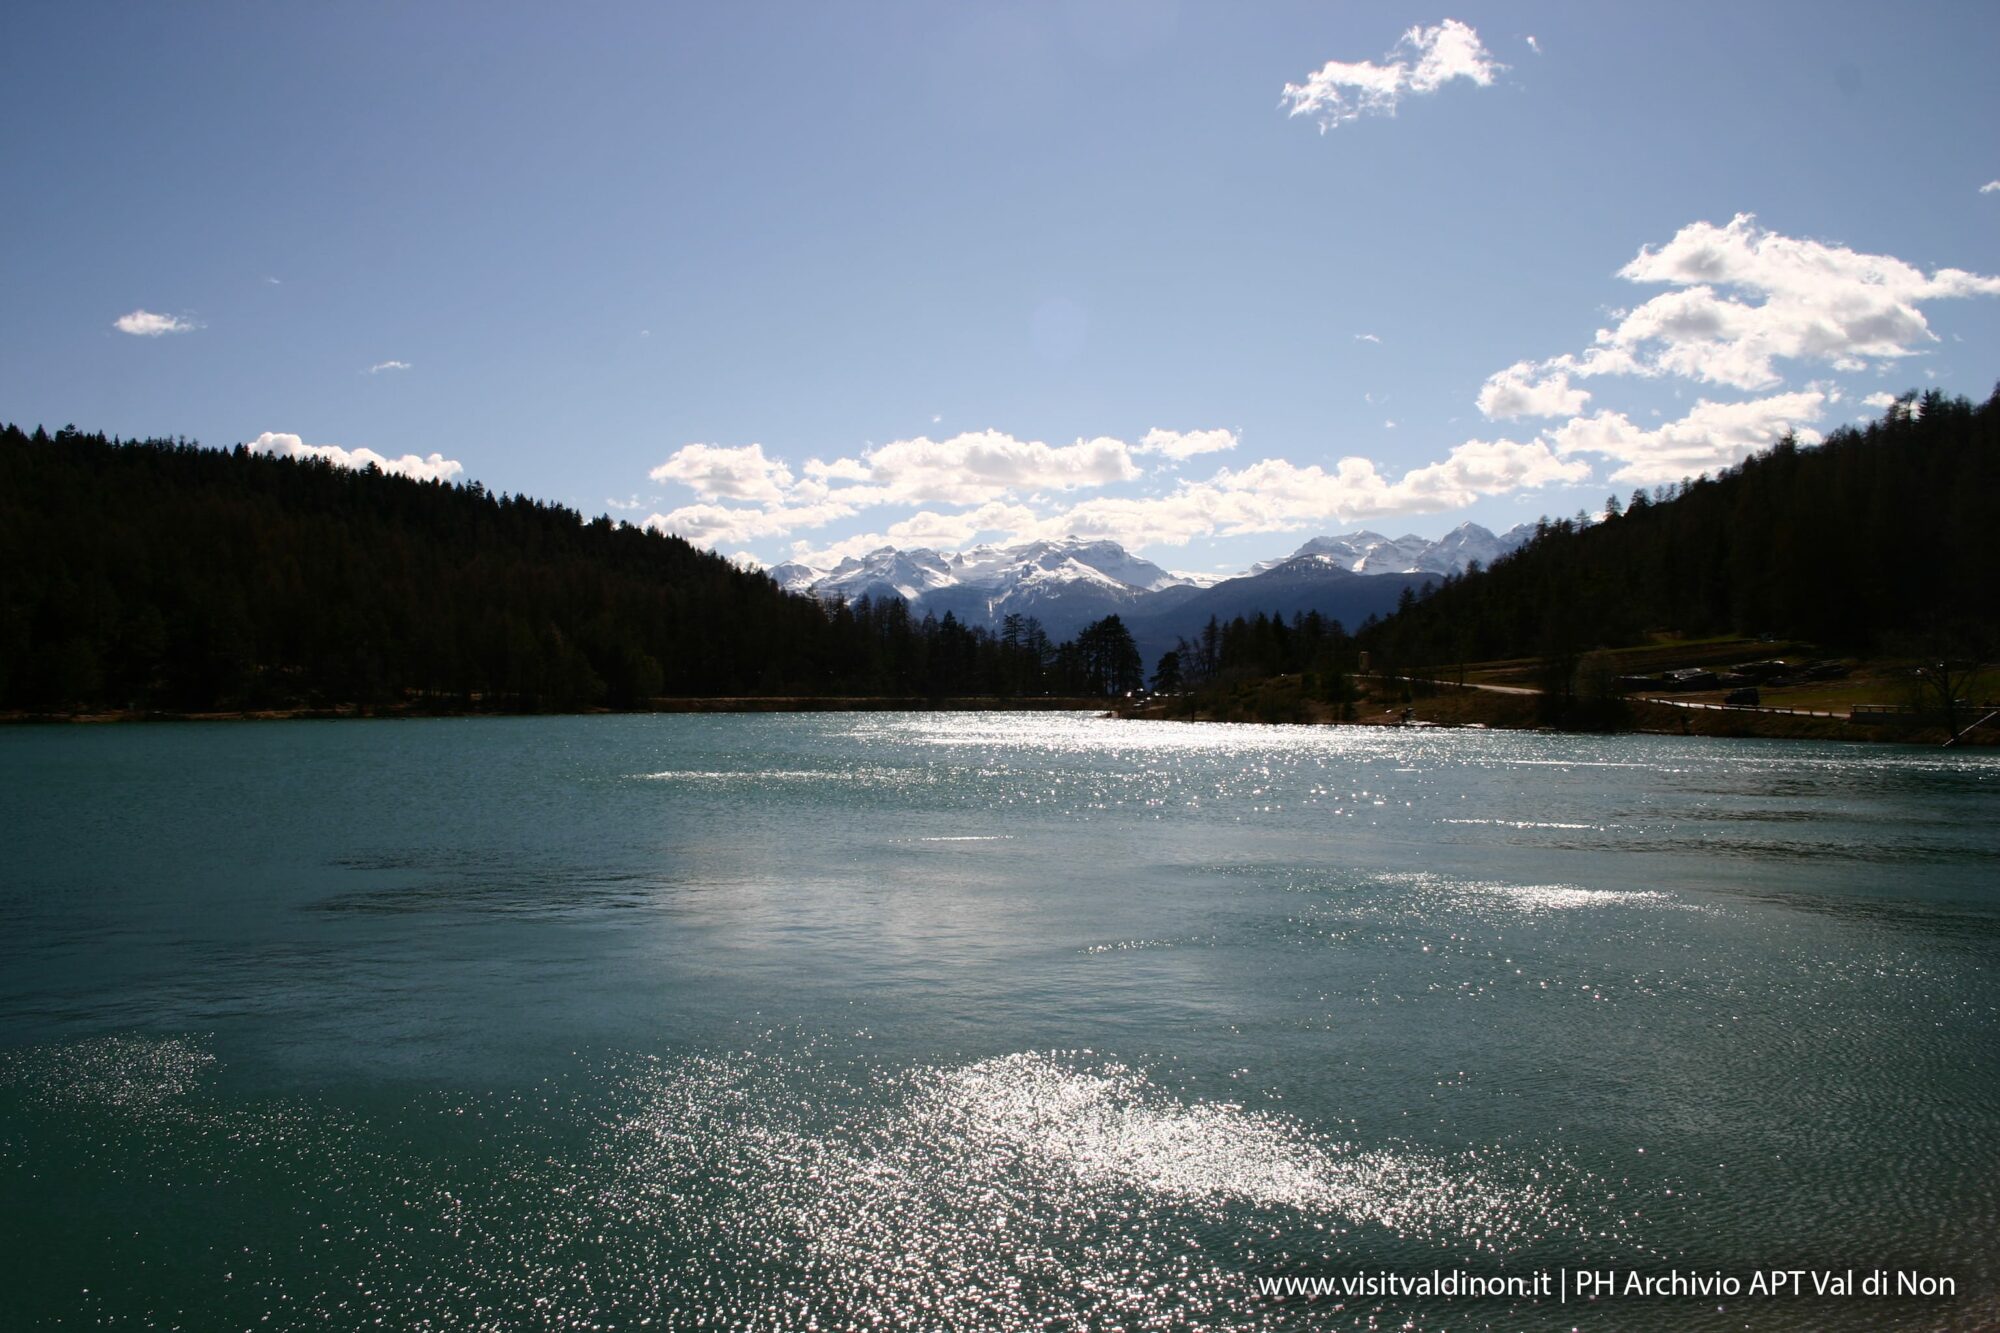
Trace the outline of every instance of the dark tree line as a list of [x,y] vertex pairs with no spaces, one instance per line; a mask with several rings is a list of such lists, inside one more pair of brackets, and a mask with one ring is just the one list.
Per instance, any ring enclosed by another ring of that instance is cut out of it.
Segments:
[[99,707],[182,710],[367,705],[530,710],[642,706],[654,696],[802,695],[1109,694],[1136,686],[1129,635],[1113,617],[1058,645],[1033,621],[1010,618],[998,634],[945,617],[913,620],[902,600],[827,607],[678,539],[472,484],[454,485],[164,440],[120,441],[67,428],[55,434],[0,427],[0,708],[36,710]]
[[1344,703],[1354,698],[1351,677],[1357,662],[1357,646],[1338,619],[1329,619],[1315,612],[1296,613],[1288,620],[1280,614],[1259,613],[1254,617],[1238,616],[1226,624],[1213,617],[1193,639],[1182,638],[1175,649],[1163,655],[1154,672],[1154,689],[1163,693],[1224,687],[1237,683],[1276,676],[1301,675],[1308,695],[1327,702]]
[[1767,634],[1805,640],[1846,652],[1992,652],[2000,618],[2000,389],[1982,405],[1936,392],[1907,396],[1866,427],[1837,429],[1823,444],[1806,448],[1788,437],[1721,474],[1610,499],[1604,521],[1561,520],[1543,523],[1532,542],[1488,569],[1449,579],[1357,636],[1382,667],[1446,666],[1470,660],[1527,657],[1572,661],[1588,649],[1637,643],[1648,632]]

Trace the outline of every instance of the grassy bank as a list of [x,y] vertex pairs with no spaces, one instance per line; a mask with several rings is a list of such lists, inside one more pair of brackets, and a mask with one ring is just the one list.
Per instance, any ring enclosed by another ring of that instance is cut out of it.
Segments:
[[[1594,708],[1575,708],[1566,716],[1554,715],[1547,698],[1522,686],[1508,686],[1509,692],[1467,684],[1363,678],[1356,682],[1355,697],[1342,704],[1318,696],[1299,675],[1223,684],[1196,692],[1120,706],[1120,716],[1151,719],[1323,725],[1479,727],[1751,738],[1897,742],[1941,745],[1949,736],[1943,725],[1919,719],[1865,725],[1838,718],[1738,709],[1691,709],[1635,698],[1619,699]],[[2000,745],[2000,725],[1989,724],[1962,737],[1961,745]],[[1531,664],[1507,667],[1532,679]]]

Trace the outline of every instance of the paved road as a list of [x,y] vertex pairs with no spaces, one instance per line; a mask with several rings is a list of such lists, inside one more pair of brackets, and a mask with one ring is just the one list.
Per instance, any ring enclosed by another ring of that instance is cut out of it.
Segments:
[[1641,701],[1694,710],[1733,712],[1751,712],[1782,715],[1828,718],[1840,720],[1851,720],[1850,713],[1833,711],[1793,709],[1756,705],[1730,705],[1651,696],[1633,696]]
[[1544,692],[1537,688],[1488,684],[1473,682],[1460,682],[1427,678],[1416,678],[1403,676],[1389,677],[1377,677],[1375,679],[1390,679],[1410,683],[1428,684],[1450,688],[1464,688],[1511,695],[1537,695]]
[[[1832,711],[1792,709],[1765,706],[1731,705],[1654,696],[1628,696],[1639,701],[1695,710],[1733,712],[1756,712],[1782,715],[1818,717],[1849,720],[1849,713]],[[1414,683],[1425,683],[1513,695],[1537,695],[1544,692],[1538,688],[1470,682],[1441,681],[1428,678],[1394,677],[1393,679]]]

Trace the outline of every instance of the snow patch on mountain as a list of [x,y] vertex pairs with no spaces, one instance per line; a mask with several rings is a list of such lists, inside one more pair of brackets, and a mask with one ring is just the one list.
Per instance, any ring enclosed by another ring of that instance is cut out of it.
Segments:
[[1414,535],[1392,538],[1370,531],[1311,538],[1289,556],[1252,565],[1249,574],[1261,574],[1293,560],[1309,557],[1356,574],[1412,573],[1461,574],[1475,561],[1485,566],[1522,545],[1534,534],[1533,525],[1521,524],[1498,536],[1478,524],[1466,522],[1434,542]]
[[892,589],[912,603],[943,588],[981,589],[1000,599],[1019,589],[1088,585],[1127,595],[1158,591],[1188,581],[1128,552],[1112,541],[1038,541],[1005,547],[984,545],[949,554],[925,548],[905,550],[885,546],[860,557],[850,557],[828,570],[793,561],[773,567],[769,575],[787,590],[813,593],[823,598],[843,597],[851,600],[872,590]]
[[[883,547],[825,568],[791,560],[766,571],[783,588],[834,602],[901,597],[917,616],[954,614],[961,622],[995,628],[1010,614],[1034,615],[1054,638],[1063,638],[1104,615],[1161,616],[1205,589],[1241,585],[1244,599],[1269,598],[1280,585],[1313,590],[1306,597],[1334,596],[1324,585],[1347,575],[1439,575],[1463,573],[1474,560],[1486,565],[1528,541],[1535,529],[1525,524],[1499,536],[1468,522],[1435,542],[1411,535],[1394,539],[1369,531],[1311,538],[1289,557],[1260,563],[1235,580],[1175,574],[1106,540],[1069,539],[972,547],[958,552]],[[1359,588],[1339,590],[1339,597],[1366,600]],[[1252,581],[1269,573],[1274,581]]]

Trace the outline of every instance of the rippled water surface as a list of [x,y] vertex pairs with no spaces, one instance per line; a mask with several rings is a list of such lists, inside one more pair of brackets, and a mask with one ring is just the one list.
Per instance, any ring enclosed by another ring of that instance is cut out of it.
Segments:
[[[267,1328],[1992,1328],[2000,1317],[2000,755],[1896,747],[1131,723],[1067,715],[864,714],[176,725],[0,731],[0,1045],[0,1327]],[[1253,1293],[1252,1275],[1455,1269],[1501,1275],[1579,1268],[1900,1267],[1954,1276],[1957,1299],[1883,1301],[1275,1301]]]

